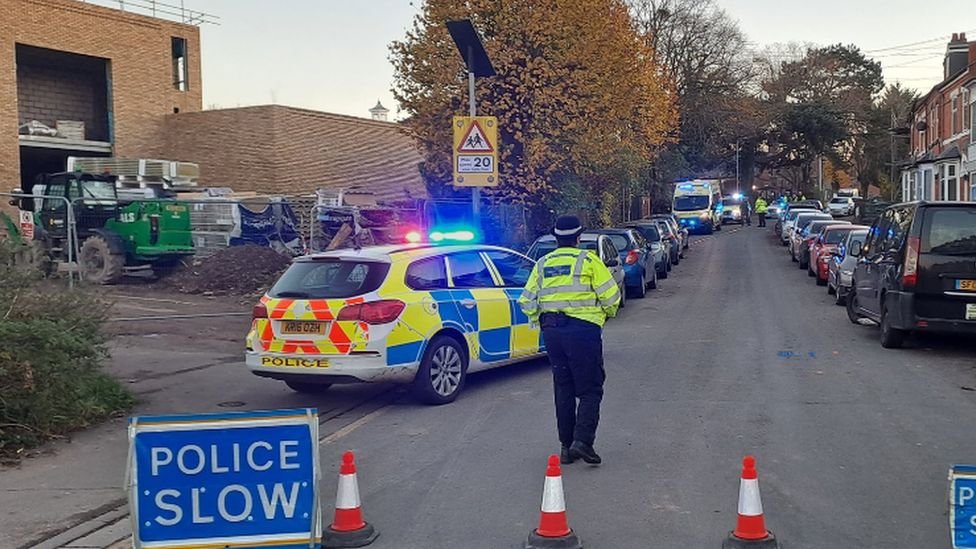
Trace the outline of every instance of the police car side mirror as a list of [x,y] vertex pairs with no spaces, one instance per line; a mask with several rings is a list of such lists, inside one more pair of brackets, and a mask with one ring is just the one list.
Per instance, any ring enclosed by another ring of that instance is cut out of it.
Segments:
[[848,251],[849,255],[853,257],[860,257],[862,251],[860,242],[855,241],[851,245],[850,249]]
[[606,267],[616,267],[620,265],[620,262],[618,258],[609,258],[604,261]]

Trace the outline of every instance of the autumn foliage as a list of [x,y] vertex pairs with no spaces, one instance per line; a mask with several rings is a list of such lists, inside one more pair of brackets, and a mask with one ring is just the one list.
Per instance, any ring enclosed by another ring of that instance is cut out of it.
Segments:
[[500,133],[500,186],[492,192],[535,205],[562,191],[563,182],[574,181],[592,203],[613,196],[622,178],[636,178],[653,160],[660,147],[674,139],[677,117],[674,93],[646,43],[635,30],[626,4],[620,0],[534,0],[530,2],[491,0],[427,0],[404,39],[391,44],[391,59],[395,68],[395,97],[408,116],[403,124],[421,143],[426,159],[424,170],[432,191],[451,184],[451,117],[467,114],[467,82],[463,63],[445,27],[445,21],[471,18],[479,32],[498,75],[477,80],[477,114],[498,116]]

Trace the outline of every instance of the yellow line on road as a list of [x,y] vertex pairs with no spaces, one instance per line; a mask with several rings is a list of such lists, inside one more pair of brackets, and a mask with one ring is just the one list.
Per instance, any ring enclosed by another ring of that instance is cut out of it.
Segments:
[[324,446],[335,442],[343,438],[374,419],[378,417],[387,411],[388,406],[384,406],[364,416],[320,440],[320,445]]

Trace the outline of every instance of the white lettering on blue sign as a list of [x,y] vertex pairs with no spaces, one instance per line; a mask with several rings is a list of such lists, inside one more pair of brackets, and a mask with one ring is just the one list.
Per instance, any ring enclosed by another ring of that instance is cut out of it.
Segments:
[[136,418],[130,431],[133,447],[131,506],[135,509],[140,542],[170,542],[188,540],[233,539],[245,545],[251,537],[272,548],[279,537],[283,546],[316,539],[321,531],[316,512],[317,444],[317,426],[312,413],[301,410],[178,417],[172,420],[172,430],[168,430],[166,418]]
[[952,543],[952,548],[976,548],[976,467],[960,465],[955,465],[950,470],[950,524]]

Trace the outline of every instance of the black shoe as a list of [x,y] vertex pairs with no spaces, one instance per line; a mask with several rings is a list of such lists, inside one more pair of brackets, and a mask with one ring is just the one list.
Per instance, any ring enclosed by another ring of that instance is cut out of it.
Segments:
[[574,463],[576,458],[572,454],[569,447],[563,446],[560,453],[560,462],[563,464],[570,464]]
[[569,455],[574,458],[583,459],[586,463],[593,464],[598,464],[602,463],[602,459],[595,451],[591,445],[577,441],[576,441],[569,447]]

